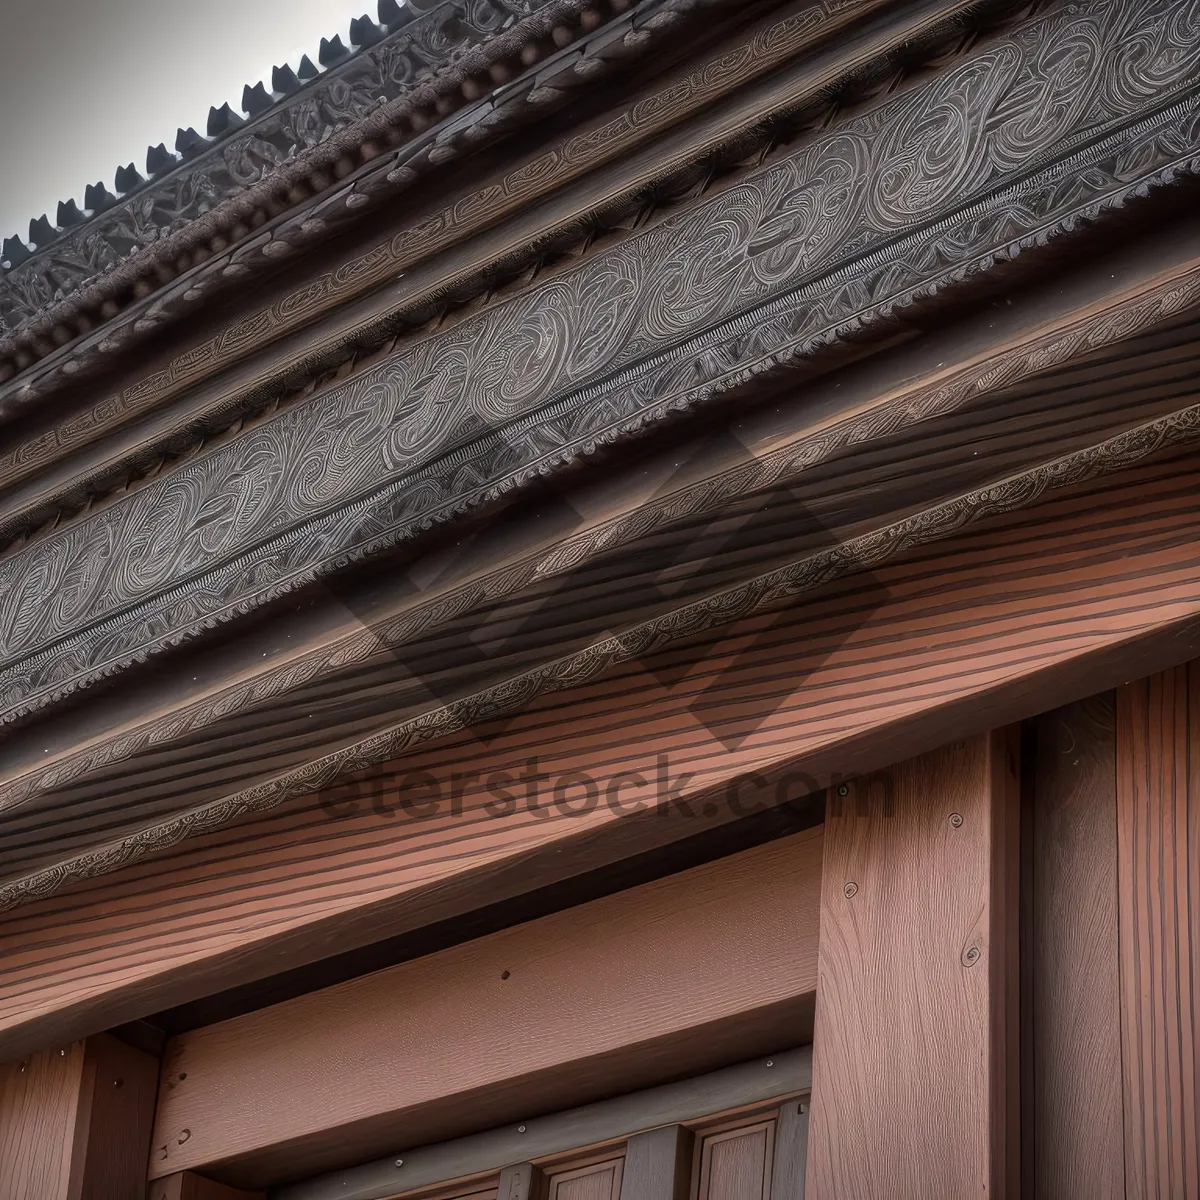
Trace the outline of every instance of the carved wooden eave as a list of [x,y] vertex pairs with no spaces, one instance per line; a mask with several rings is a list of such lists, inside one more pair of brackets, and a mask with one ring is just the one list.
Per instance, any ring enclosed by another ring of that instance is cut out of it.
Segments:
[[[1194,442],[1200,421],[1187,389],[1161,387],[1163,355],[1188,356],[1200,294],[1200,226],[1183,210],[1200,152],[1200,0],[1017,4],[860,2],[758,8],[714,48],[703,39],[704,6],[635,6],[629,19],[676,42],[667,68],[615,86],[495,147],[463,134],[472,162],[436,177],[402,173],[404,211],[346,205],[347,189],[397,170],[402,146],[333,187],[339,210],[247,293],[208,293],[239,249],[166,285],[128,319],[131,340],[186,309],[205,314],[130,354],[122,315],[8,383],[0,526],[14,542],[0,562],[0,700],[9,732],[0,756],[0,905],[19,905],[504,714],[775,606],[795,611],[832,579],[860,578],[938,541]],[[1096,406],[1072,382],[1107,370],[1123,402]],[[645,588],[663,560],[682,565],[670,587]],[[1088,249],[1066,272],[1046,269],[1063,247]],[[588,54],[571,43],[557,69],[576,71]],[[479,631],[492,628],[503,650],[479,650]],[[247,261],[278,234],[267,226]],[[108,365],[90,378],[92,348]]]

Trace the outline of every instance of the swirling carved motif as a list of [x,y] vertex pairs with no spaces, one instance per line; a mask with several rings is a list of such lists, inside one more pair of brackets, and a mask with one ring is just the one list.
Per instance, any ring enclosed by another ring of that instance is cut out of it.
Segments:
[[193,733],[230,714],[282,696],[326,674],[368,659],[382,646],[398,646],[418,640],[445,623],[512,594],[534,581],[567,572],[584,560],[650,534],[677,521],[712,514],[738,495],[778,484],[853,444],[892,433],[924,420],[948,414],[986,394],[1009,387],[1150,328],[1200,304],[1200,268],[1185,268],[1177,275],[1152,281],[1142,292],[1121,299],[1111,308],[1091,311],[1072,322],[981,362],[972,362],[931,385],[923,383],[900,391],[878,408],[853,415],[830,428],[654,502],[646,502],[537,554],[525,557],[414,607],[367,631],[360,630],[277,667],[272,667],[142,726],[74,752],[0,786],[0,809],[12,809],[30,798],[132,757],[146,748],[164,745]]
[[[1165,31],[1194,29],[1199,0],[1161,0],[1136,8],[1112,1],[1059,7],[926,83],[831,131],[707,203],[659,225],[556,280],[409,347],[361,378],[274,419],[112,506],[0,563],[0,624],[8,666],[0,675],[0,703],[13,716],[455,514],[742,379],[955,280],[1023,244],[1035,243],[1191,166],[1200,144],[1200,102],[1195,95],[1200,40],[1174,45]],[[1038,74],[1048,55],[1080,45],[1098,55],[1086,77],[1087,141],[1062,128],[1060,103],[1047,105],[1061,142],[1056,148],[1029,137],[1028,116],[1037,87],[1058,92],[1059,83]],[[901,167],[913,156],[938,163],[957,184],[949,215],[931,208],[909,218],[913,187],[880,183],[907,178]],[[1156,81],[1152,113],[1134,121],[1127,101],[1140,77]],[[1143,26],[1157,31],[1155,50],[1131,65],[1121,48]],[[843,209],[807,198],[813,177],[827,180]],[[833,151],[851,154],[859,172],[831,170]],[[670,314],[686,311],[689,339],[681,344]],[[995,154],[1011,161],[1025,147],[1019,168],[1001,171]],[[956,139],[962,161],[947,168],[947,147]],[[1190,23],[1167,20],[1182,6],[1194,15]],[[663,289],[679,278],[691,281],[681,293]],[[707,244],[707,259],[697,267],[695,245]],[[884,221],[889,194],[901,199]],[[774,229],[783,212],[787,237]]]
[[[784,17],[741,46],[595,128],[573,133],[531,162],[515,167],[503,180],[451,203],[364,253],[185,352],[162,368],[0,458],[0,467],[24,476],[61,452],[93,439],[96,429],[109,421],[128,417],[240,356],[246,347],[307,321],[456,240],[493,218],[539,196],[549,185],[565,183],[678,119],[682,105],[693,110],[726,93],[745,77],[770,68],[794,53],[820,29],[833,27],[851,12],[865,11],[881,0],[818,0]],[[29,406],[84,370],[99,365],[123,346],[183,314],[233,277],[247,277],[276,241],[299,247],[312,226],[332,227],[331,199],[326,195],[315,205],[304,206],[259,237],[203,263],[97,333],[71,346],[65,356],[53,356],[8,386],[0,387],[0,414]],[[347,197],[375,194],[394,157],[386,155],[341,191]],[[619,61],[611,44],[591,58],[596,62]],[[458,135],[467,148],[476,141],[469,126]]]
[[159,822],[122,839],[0,885],[0,912],[49,895],[70,882],[108,873],[154,852],[168,849],[190,836],[208,832],[246,815],[270,810],[288,799],[312,793],[346,775],[368,768],[429,742],[519,710],[544,695],[588,683],[614,666],[645,656],[680,639],[700,634],[798,597],[844,575],[877,568],[908,550],[947,538],[983,520],[1027,507],[1047,494],[1135,465],[1167,448],[1200,441],[1200,405],[1193,405],[1120,433],[1101,442],[972,491],[700,599],[551,662],[542,664],[461,700],[425,712],[318,759],[216,801]]
[[500,33],[516,17],[528,17],[554,0],[448,0],[405,25],[402,30],[329,70],[292,101],[275,108],[158,183],[143,188],[93,221],[56,239],[49,255],[37,255],[6,273],[0,283],[0,333],[19,329],[50,304],[117,266],[133,250],[145,248],[180,226],[203,216],[219,202],[258,182],[278,167],[328,138],[330,134],[360,119],[383,102],[397,98],[460,54]]

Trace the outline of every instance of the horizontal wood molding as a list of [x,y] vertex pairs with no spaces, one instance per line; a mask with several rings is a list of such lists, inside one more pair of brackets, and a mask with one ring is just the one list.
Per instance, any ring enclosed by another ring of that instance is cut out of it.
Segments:
[[1122,687],[1117,694],[1116,784],[1125,1186],[1125,1200],[1196,1200],[1200,1195],[1200,755],[1200,667],[1194,663]]
[[377,1161],[276,1190],[272,1200],[388,1200],[398,1189],[410,1193],[457,1180],[488,1177],[498,1165],[559,1158],[566,1152],[613,1143],[637,1133],[665,1125],[693,1125],[719,1112],[747,1107],[811,1090],[811,1049],[807,1045],[708,1073],[539,1118],[527,1119],[481,1133],[403,1152],[400,1169],[393,1153]]
[[181,1172],[155,1181],[149,1185],[148,1200],[265,1200],[265,1193],[233,1188],[189,1172]]
[[1016,1063],[1017,1031],[1007,1020],[1016,979],[1012,947],[1017,905],[1009,886],[1017,856],[1015,820],[1019,805],[1014,738],[1002,731],[957,744],[880,773],[869,797],[856,804],[829,798],[822,884],[820,964],[806,1195],[813,1198],[1018,1196],[1018,1179],[1010,1172],[1017,1114],[1010,1103],[1008,1081]]
[[[429,771],[445,794],[439,813],[417,819],[419,791],[399,792],[399,771],[340,818],[311,796],[230,828],[195,837],[176,849],[12,912],[0,926],[0,1058],[36,1049],[58,1036],[107,1027],[201,995],[468,911],[652,848],[734,818],[731,796],[743,807],[776,802],[776,781],[789,774],[799,789],[878,767],[990,724],[1018,718],[1200,652],[1200,522],[1190,498],[1200,483],[1200,460],[1182,455],[1074,489],[860,576],[835,580],[786,611],[761,613],[563,694],[546,696],[510,721],[449,739],[403,760],[403,772]],[[641,775],[647,787],[619,792],[623,813],[603,802],[571,818],[553,807],[553,782],[587,770],[604,792],[623,770]],[[498,770],[519,776],[534,755],[543,780],[536,810],[517,781],[511,807],[488,794],[482,783]],[[654,804],[662,754],[668,787],[683,804],[633,813],[639,800]]]
[[673,876],[171,1040],[165,1054],[151,1165],[152,1176],[195,1168],[245,1186],[269,1184],[390,1151],[401,1129],[409,1145],[450,1137],[490,1124],[498,1111],[546,1111],[679,1073],[710,1068],[804,1036],[803,1015],[814,991],[822,840],[819,828]]

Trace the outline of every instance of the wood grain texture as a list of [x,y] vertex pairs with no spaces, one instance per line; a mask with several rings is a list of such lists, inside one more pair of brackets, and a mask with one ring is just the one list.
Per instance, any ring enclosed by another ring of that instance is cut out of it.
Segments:
[[776,1120],[771,1178],[771,1200],[804,1200],[809,1119],[811,1097],[806,1096],[781,1104]]
[[706,1069],[780,1045],[814,987],[822,836],[816,829],[271,1008],[171,1039],[165,1054],[151,1174],[197,1168],[246,1187],[278,1182],[392,1151],[400,1128],[411,1145],[494,1125],[499,1103],[511,1112],[545,1111],[643,1085],[665,1074]]
[[0,1196],[7,1200],[126,1200],[143,1192],[158,1079],[158,1060],[104,1034],[64,1047],[52,1047],[34,1055],[0,1066]]
[[73,1187],[77,1187],[80,1180],[71,1178],[83,1146],[78,1141],[81,1091],[83,1087],[85,1048],[81,1041],[65,1047],[48,1048],[25,1059],[0,1066],[0,1194],[7,1200],[70,1200]]
[[[1010,971],[1009,948],[993,912],[1004,900],[1004,857],[996,855],[997,807],[1016,808],[1016,767],[1008,737],[1002,732],[982,736],[907,762],[882,774],[878,794],[828,809],[822,886],[821,941],[807,1194],[820,1200],[852,1196],[908,1198],[1016,1194],[1016,1180],[1006,1180],[1007,1139],[994,1137],[993,1125],[1009,1120],[1003,1079],[1011,1050],[993,1045],[997,1030],[993,1010],[1005,1007],[1004,975]],[[1006,914],[1015,923],[1015,903]]]
[[695,1193],[696,1200],[768,1200],[772,1195],[772,1168],[775,1124],[773,1120],[761,1120],[748,1125],[709,1135],[703,1139],[700,1151],[700,1162]]
[[[1200,652],[1200,517],[1193,502],[1200,461],[1180,454],[1065,493],[1020,514],[1011,514],[878,569],[869,588],[859,576],[835,581],[780,613],[761,613],[560,695],[544,697],[508,723],[463,734],[406,757],[403,771],[432,770],[442,782],[475,779],[457,812],[448,802],[431,818],[409,819],[395,791],[379,791],[387,810],[375,812],[369,797],[349,816],[332,820],[318,796],[301,799],[9,914],[0,925],[0,1056],[33,1051],[60,1034],[103,1028],[218,989],[474,909],[694,833],[735,816],[724,803],[731,783],[745,804],[774,803],[774,787],[761,791],[751,776],[799,771],[816,780],[873,769],[1000,721],[1017,719]],[[606,804],[569,819],[519,803],[509,816],[484,808],[492,799],[477,781],[537,754],[546,773],[586,770],[608,783],[623,769],[642,773],[652,794],[660,750],[690,811],[614,813]],[[730,749],[704,719],[716,709],[754,729]]]
[[567,1170],[552,1176],[549,1181],[548,1200],[618,1200],[622,1193],[624,1160],[618,1157],[604,1162]]
[[[693,1134],[681,1125],[669,1125],[634,1135],[627,1141],[620,1200],[688,1200],[693,1143]],[[706,966],[697,963],[702,971]]]
[[1031,1104],[1032,1195],[1044,1200],[1121,1200],[1125,1195],[1121,1069],[1120,988],[1118,961],[1115,697],[1106,693],[1038,717],[1033,782],[1032,940],[1029,957],[1033,1070]]
[[1200,673],[1194,663],[1125,686],[1117,692],[1117,810],[1122,1052],[1123,1063],[1125,1195],[1130,1200],[1193,1200],[1200,1195],[1200,797],[1200,756],[1192,752],[1200,735]]

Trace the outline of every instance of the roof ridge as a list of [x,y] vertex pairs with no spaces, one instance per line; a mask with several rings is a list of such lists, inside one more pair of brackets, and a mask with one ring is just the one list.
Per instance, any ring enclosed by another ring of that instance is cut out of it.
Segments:
[[0,241],[0,276],[45,252],[68,230],[89,221],[201,153],[217,145],[247,122],[259,117],[337,66],[410,23],[414,18],[440,6],[440,0],[425,4],[415,0],[377,0],[377,22],[367,14],[349,20],[349,46],[342,42],[340,33],[320,40],[317,67],[306,52],[294,69],[289,63],[272,67],[270,92],[262,81],[244,85],[239,116],[227,100],[219,107],[210,105],[205,136],[192,127],[177,129],[173,152],[163,142],[147,148],[144,176],[132,162],[116,168],[113,184],[115,194],[102,180],[84,187],[82,209],[74,196],[58,203],[53,224],[46,213],[30,219],[26,241],[16,233]]

